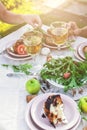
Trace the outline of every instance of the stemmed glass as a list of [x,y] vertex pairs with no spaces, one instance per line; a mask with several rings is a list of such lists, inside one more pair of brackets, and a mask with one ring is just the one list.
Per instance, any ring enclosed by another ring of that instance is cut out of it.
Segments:
[[51,22],[50,29],[50,33],[54,41],[54,44],[56,44],[58,49],[59,52],[61,48],[64,44],[66,44],[68,37],[68,32],[67,23],[65,22],[59,21],[61,22],[57,21],[52,23]]

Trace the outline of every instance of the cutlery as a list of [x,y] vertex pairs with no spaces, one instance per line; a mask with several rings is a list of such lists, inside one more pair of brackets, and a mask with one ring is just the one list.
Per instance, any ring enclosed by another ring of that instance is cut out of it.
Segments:
[[27,76],[25,74],[21,73],[17,73],[9,72],[11,73],[7,73],[6,76],[9,77],[22,77]]
[[39,75],[35,72],[36,73],[31,73],[31,71],[29,75],[27,75],[23,73],[18,73],[10,72],[5,75],[8,77],[15,77],[13,78],[17,77],[15,78],[19,77],[23,77],[32,76],[37,76]]

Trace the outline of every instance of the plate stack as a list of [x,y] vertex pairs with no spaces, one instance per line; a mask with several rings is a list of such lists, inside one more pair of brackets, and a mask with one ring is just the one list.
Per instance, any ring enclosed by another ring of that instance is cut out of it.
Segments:
[[75,56],[78,60],[83,61],[86,59],[84,51],[86,51],[87,54],[87,42],[83,42],[85,43],[80,43],[77,47],[76,51],[74,53]]
[[61,97],[64,105],[64,113],[68,121],[68,123],[66,124],[58,124],[55,129],[50,123],[47,117],[45,118],[42,117],[43,111],[44,113],[43,109],[43,105],[46,100],[48,97],[49,96],[57,93],[45,93],[47,94],[43,94],[39,95],[30,101],[28,104],[26,111],[25,119],[29,128],[32,130],[50,130],[48,129],[53,130],[76,130],[79,125],[81,121],[81,118],[79,112],[77,108],[77,105],[73,99],[68,96],[64,95],[65,94],[60,94]]

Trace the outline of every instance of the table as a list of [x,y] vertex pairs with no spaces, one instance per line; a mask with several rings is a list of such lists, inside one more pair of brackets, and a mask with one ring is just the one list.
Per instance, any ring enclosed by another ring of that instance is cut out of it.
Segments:
[[[16,62],[12,60],[6,58],[1,54],[0,55],[0,130],[29,130],[29,129],[25,121],[25,113],[27,104],[26,101],[26,95],[28,95],[28,94],[25,89],[25,84],[26,80],[30,77],[14,77],[10,78],[5,75],[9,72],[12,72],[12,69],[10,68],[8,69],[1,66],[1,64],[13,64],[28,63],[32,63],[32,60],[24,61],[16,61]],[[19,39],[22,34],[28,30],[32,26],[26,25],[16,31],[8,35],[0,40],[0,51],[1,53],[4,49],[9,46],[9,42],[12,40]],[[87,39],[86,39],[82,37],[78,37],[73,45],[73,46],[75,49],[77,45],[82,42],[87,41]],[[72,52],[68,50],[63,50],[62,53],[62,57],[63,55],[68,56],[66,55],[71,56],[74,58],[75,58]],[[41,54],[38,58],[38,61],[41,58],[43,58],[43,63],[41,61],[40,64],[46,63],[45,62],[46,58],[46,56],[41,56]],[[57,56],[57,50],[52,50],[51,52],[53,56]],[[78,130],[82,130],[82,123],[81,123],[78,129]],[[44,28],[45,30],[46,26],[44,24],[42,28]]]

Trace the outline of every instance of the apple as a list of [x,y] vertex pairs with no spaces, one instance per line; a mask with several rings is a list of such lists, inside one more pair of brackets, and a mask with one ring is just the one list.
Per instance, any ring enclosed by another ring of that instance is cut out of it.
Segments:
[[80,98],[79,103],[80,104],[78,104],[82,112],[83,112],[87,113],[87,96]]
[[37,79],[33,78],[32,78],[27,81],[25,87],[26,85],[26,89],[28,93],[33,94],[37,94],[39,92],[41,84],[40,86],[40,83]]

